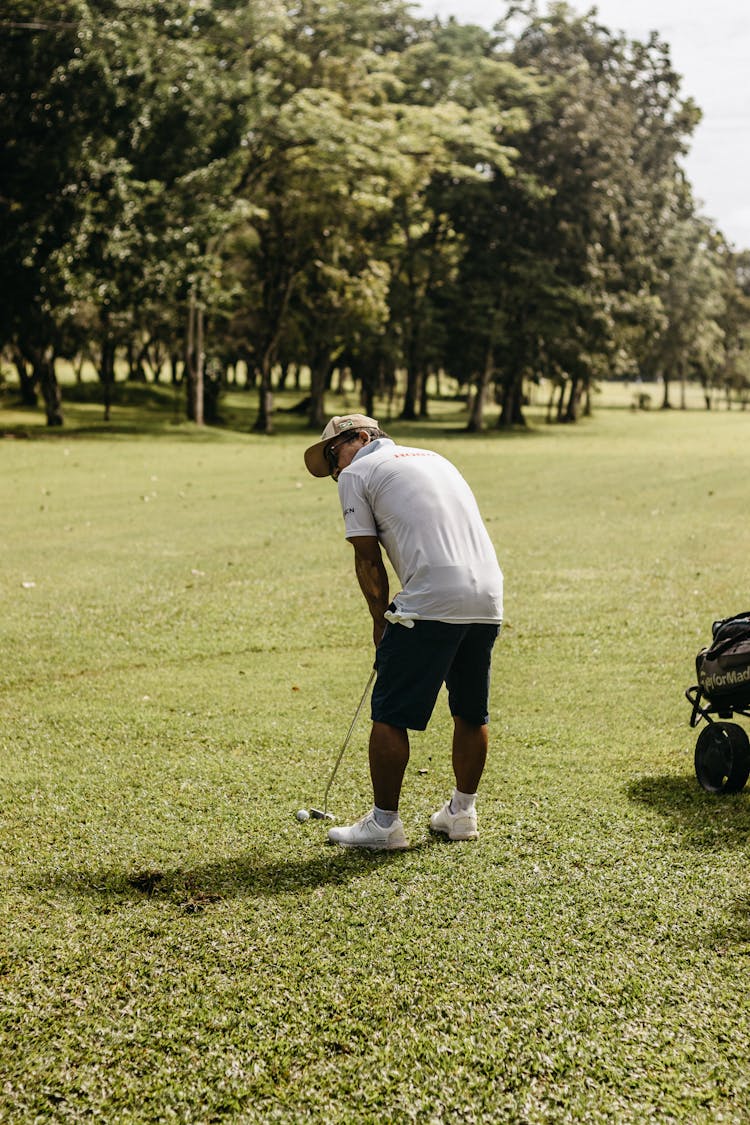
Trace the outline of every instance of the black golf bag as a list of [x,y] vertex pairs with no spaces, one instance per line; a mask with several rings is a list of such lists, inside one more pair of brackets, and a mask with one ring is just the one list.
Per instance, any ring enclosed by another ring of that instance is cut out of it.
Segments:
[[687,690],[686,695],[693,707],[690,724],[694,728],[702,717],[707,723],[698,738],[695,750],[695,771],[700,784],[710,793],[737,793],[744,787],[750,774],[750,740],[743,728],[736,723],[713,720],[715,713],[722,720],[731,719],[736,713],[750,718],[750,610],[712,623],[712,644],[702,647],[696,657],[697,684]]

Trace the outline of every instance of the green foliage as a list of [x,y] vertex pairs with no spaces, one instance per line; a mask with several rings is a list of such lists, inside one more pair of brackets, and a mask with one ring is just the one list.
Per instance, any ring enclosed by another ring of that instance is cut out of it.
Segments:
[[531,369],[568,383],[567,401],[560,399],[560,419],[572,422],[578,415],[581,397],[593,380],[609,373],[637,372],[654,331],[665,236],[690,204],[677,160],[697,119],[693,106],[679,97],[679,76],[670,68],[667,47],[653,38],[648,44],[631,43],[601,26],[593,14],[577,18],[566,5],[557,5],[544,17],[532,5],[522,18],[514,13],[510,58],[522,72],[535,71],[543,83],[520,98],[528,119],[521,133],[508,137],[519,152],[513,177],[495,177],[478,190],[454,193],[455,220],[471,249],[463,259],[455,287],[473,294],[474,306],[451,346],[487,376],[496,369],[502,388],[503,420],[508,426],[521,421],[520,400],[522,378]]
[[[716,800],[696,785],[685,690],[714,618],[741,609],[748,552],[746,419],[740,414],[656,413],[636,417],[626,410],[601,412],[596,423],[505,439],[447,434],[442,423],[392,427],[398,437],[444,451],[462,469],[477,495],[507,575],[507,622],[495,659],[489,765],[481,788],[479,844],[453,847],[431,839],[426,818],[450,790],[449,719],[441,697],[430,732],[414,737],[402,808],[413,847],[399,856],[352,855],[325,847],[322,825],[295,821],[297,807],[317,803],[371,667],[370,631],[342,531],[334,487],[304,474],[304,434],[227,436],[97,439],[69,436],[0,443],[3,495],[1,718],[0,1118],[22,1124],[40,1120],[314,1122],[472,1120],[742,1123],[747,1113],[750,1030],[744,998],[750,933],[742,873],[748,863],[748,793]],[[331,804],[341,821],[361,813],[369,798],[364,719],[342,764]]]
[[[252,369],[258,392],[258,429],[273,430],[272,371],[279,361],[312,369],[309,423],[320,426],[335,364],[353,369],[365,403],[404,369],[408,385],[404,417],[427,414],[427,377],[445,368],[475,390],[470,428],[482,429],[485,404],[494,385],[504,426],[524,423],[520,388],[530,373],[559,382],[558,420],[576,421],[596,379],[657,365],[668,381],[685,366],[711,384],[735,385],[745,314],[736,262],[697,210],[680,164],[700,112],[683,94],[665,42],[634,42],[560,3],[543,16],[536,4],[512,5],[493,33],[458,21],[418,20],[401,0],[305,0],[301,3],[200,0],[42,2],[33,8],[18,0],[1,44],[0,140],[8,157],[0,208],[0,281],[8,295],[0,315],[0,344],[13,355],[27,398],[42,386],[50,422],[62,422],[54,358],[93,355],[109,402],[116,353],[140,357],[154,347],[184,366],[190,387],[189,414],[196,417],[203,375],[243,359]],[[694,323],[695,338],[683,349],[680,324]],[[719,299],[698,297],[708,275]],[[692,254],[693,227],[707,249]],[[681,280],[670,277],[670,262],[679,260]]]

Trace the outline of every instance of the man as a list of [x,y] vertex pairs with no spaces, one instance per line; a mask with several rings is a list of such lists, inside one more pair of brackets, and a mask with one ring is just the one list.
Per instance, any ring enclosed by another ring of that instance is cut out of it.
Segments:
[[[431,829],[454,840],[477,839],[476,793],[486,760],[489,682],[492,649],[502,621],[503,579],[496,555],[469,486],[451,463],[433,451],[396,445],[369,416],[352,414],[331,418],[319,440],[305,451],[305,463],[311,475],[337,480],[346,536],[354,548],[356,576],[372,617],[377,677],[371,700],[372,727],[368,752],[375,807],[354,825],[329,829],[328,842],[348,847],[395,850],[409,846],[398,810],[402,782],[409,757],[408,729],[425,730],[444,682],[454,723],[452,759],[456,785],[451,799],[430,818]],[[391,601],[381,544],[403,587]]]

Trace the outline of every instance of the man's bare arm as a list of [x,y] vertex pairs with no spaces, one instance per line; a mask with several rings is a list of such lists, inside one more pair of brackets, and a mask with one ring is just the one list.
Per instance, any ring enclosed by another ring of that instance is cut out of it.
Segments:
[[355,551],[355,572],[373,620],[373,639],[376,647],[381,640],[386,624],[384,615],[389,603],[389,582],[378,539],[374,536],[360,536],[349,539]]

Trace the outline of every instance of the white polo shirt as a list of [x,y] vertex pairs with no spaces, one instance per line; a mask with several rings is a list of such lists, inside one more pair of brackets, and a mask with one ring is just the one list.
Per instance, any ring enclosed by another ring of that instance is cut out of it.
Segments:
[[339,476],[338,485],[347,538],[376,535],[386,552],[403,587],[394,599],[395,612],[386,616],[394,620],[432,619],[450,623],[501,623],[503,611],[503,578],[494,549],[471,490],[454,465],[438,454],[428,450],[397,445],[391,439],[379,438],[364,446]]

